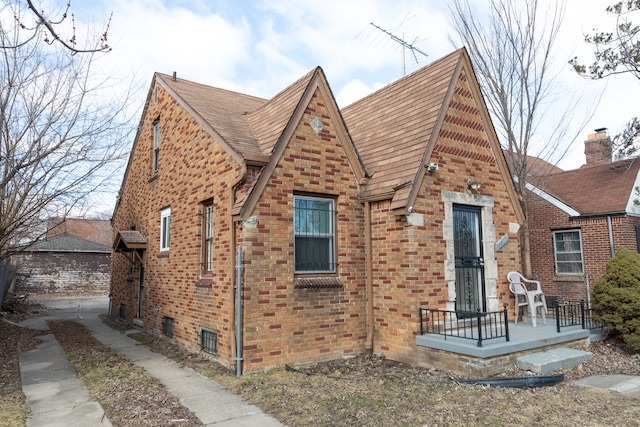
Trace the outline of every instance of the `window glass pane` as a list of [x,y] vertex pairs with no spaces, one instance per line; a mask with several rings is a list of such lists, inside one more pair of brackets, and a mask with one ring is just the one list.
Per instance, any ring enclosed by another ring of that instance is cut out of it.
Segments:
[[161,216],[160,239],[160,250],[168,250],[170,243],[170,209],[165,209],[161,211]]
[[554,243],[554,253],[556,269],[557,274],[583,274],[583,258],[581,244],[581,235],[579,230],[571,230],[569,231],[558,231],[553,233]]
[[333,200],[308,197],[294,196],[294,229],[295,237],[294,244],[295,272],[330,272],[335,271],[334,225],[333,227],[334,204]]

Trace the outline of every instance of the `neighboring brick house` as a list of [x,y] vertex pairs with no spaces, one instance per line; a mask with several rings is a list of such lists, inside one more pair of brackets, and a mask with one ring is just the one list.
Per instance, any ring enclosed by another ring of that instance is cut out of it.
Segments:
[[611,162],[611,142],[605,130],[601,129],[590,135],[585,143],[586,165],[574,170],[557,172],[544,176],[530,176],[528,193],[532,273],[538,279],[547,295],[567,300],[588,302],[595,283],[605,272],[606,264],[621,246],[634,251],[638,251],[638,228],[640,224],[640,175],[640,160],[635,158]]
[[108,296],[110,287],[111,241],[112,230],[109,220],[102,220],[67,218],[55,218],[48,221],[45,239],[33,245],[23,252],[12,256],[12,263],[16,265],[16,276],[13,286],[13,291],[18,294],[27,294],[35,298],[43,298],[77,296]]
[[[212,352],[223,364],[234,365],[241,358],[246,372],[289,363],[323,360],[370,351],[398,360],[426,364],[432,361],[430,349],[415,345],[419,330],[418,307],[467,310],[498,310],[503,302],[512,301],[505,273],[520,266],[518,232],[523,217],[508,170],[465,49],[454,52],[343,109],[338,108],[322,68],[316,68],[269,100],[215,88],[158,73],[154,75],[113,217],[114,247],[111,287],[114,313],[135,321],[151,332],[168,335],[184,347]],[[238,333],[236,322],[237,284],[241,284],[242,327]],[[239,335],[241,354],[236,354],[236,340]],[[238,254],[242,257],[241,270],[236,268]]]

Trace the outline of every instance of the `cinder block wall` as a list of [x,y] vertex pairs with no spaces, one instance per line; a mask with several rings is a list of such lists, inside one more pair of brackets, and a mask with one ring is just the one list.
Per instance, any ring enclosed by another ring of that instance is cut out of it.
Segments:
[[25,252],[12,257],[12,263],[16,265],[16,277],[13,285],[14,293],[19,294],[27,294],[31,297],[40,298],[79,296],[105,296],[109,295],[110,271],[110,253],[26,252]]

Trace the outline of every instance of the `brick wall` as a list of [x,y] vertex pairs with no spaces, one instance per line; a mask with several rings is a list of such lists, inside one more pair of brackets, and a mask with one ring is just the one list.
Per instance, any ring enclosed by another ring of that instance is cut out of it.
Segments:
[[[358,184],[320,92],[316,91],[267,185],[252,215],[258,221],[255,228],[244,227],[238,234],[238,244],[244,248],[244,305],[245,309],[244,348],[245,370],[253,370],[290,363],[336,358],[346,354],[355,354],[362,351],[366,334],[365,254],[363,205],[357,198]],[[293,231],[293,194],[308,194],[335,198],[335,224],[337,255],[337,274],[321,275],[322,278],[337,277],[342,285],[334,288],[319,287],[296,288],[295,278],[310,278],[318,275],[294,274]],[[322,119],[324,128],[317,136],[309,124],[316,116]]]
[[98,253],[35,252],[25,252],[12,256],[12,263],[16,265],[16,276],[13,287],[16,294],[28,294],[32,297],[45,297],[43,298],[78,296],[105,296],[109,295],[110,269],[110,254]]
[[[163,318],[167,316],[174,318],[174,341],[190,349],[198,351],[200,327],[205,327],[217,332],[219,360],[226,364],[233,364],[233,331],[228,327],[232,321],[233,305],[232,261],[233,256],[230,190],[228,186],[240,173],[240,167],[231,161],[230,157],[194,119],[168,95],[161,85],[157,85],[158,103],[150,96],[146,113],[143,118],[136,145],[132,154],[113,226],[114,231],[135,229],[142,232],[148,239],[148,246],[144,254],[145,267],[142,318],[146,329],[153,333],[161,334]],[[113,310],[118,310],[121,304],[126,305],[126,315],[130,320],[137,317],[139,265],[131,275],[131,254],[114,253],[112,263]],[[214,271],[210,277],[201,276],[202,226],[202,201],[214,199]],[[171,206],[171,239],[169,252],[160,252],[160,210]],[[153,122],[159,119],[161,127],[161,143],[158,173],[154,174],[152,168]]]
[[[485,279],[488,299],[494,299],[496,307],[502,308],[502,303],[513,301],[505,275],[520,264],[518,233],[510,232],[510,224],[517,224],[517,219],[495,159],[465,76],[462,75],[436,145],[429,161],[439,163],[439,170],[426,174],[413,210],[414,214],[423,215],[425,225],[408,225],[406,218],[390,211],[390,201],[372,202],[372,218],[375,346],[374,351],[393,359],[419,364],[425,361],[425,350],[416,346],[415,338],[419,331],[418,307],[431,307],[445,310],[455,302],[455,284],[449,281],[446,272],[452,261],[448,259],[452,250],[445,239],[445,228],[453,225],[446,223],[443,191],[453,192],[472,206],[481,197],[483,201],[492,200],[492,224],[483,230],[485,243],[494,246],[502,236],[508,236],[508,243],[495,253],[495,260],[485,259]],[[482,185],[477,194],[471,194],[466,185],[468,179],[480,181]]]
[[[587,279],[585,275],[568,276],[556,275],[555,270],[553,244],[553,230],[576,229],[581,230],[585,273],[588,277],[590,293],[596,281],[605,273],[606,264],[611,258],[611,249],[609,236],[608,221],[606,217],[572,220],[561,210],[533,193],[529,193],[528,197],[529,205],[531,253],[531,261],[534,278],[540,280],[543,289],[547,295],[572,300],[588,300],[586,283]],[[611,216],[611,222],[615,252],[621,247],[625,247],[630,250],[637,251],[635,226],[640,224],[640,218],[624,216]]]

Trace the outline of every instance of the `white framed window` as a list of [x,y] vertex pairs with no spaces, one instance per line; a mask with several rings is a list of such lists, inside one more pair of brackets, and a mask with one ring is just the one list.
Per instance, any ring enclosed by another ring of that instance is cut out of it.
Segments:
[[304,196],[294,196],[294,273],[328,273],[335,272],[336,260],[335,254],[334,199]]
[[203,203],[203,213],[202,217],[203,221],[203,246],[202,267],[203,273],[210,273],[213,269],[214,238],[214,207],[213,202],[211,199],[210,201]]
[[154,133],[153,156],[153,173],[157,172],[159,168],[159,157],[161,137],[161,132],[160,121],[156,121],[154,124]]
[[570,275],[583,274],[584,271],[581,232],[578,228],[573,230],[561,230],[553,232],[554,255],[555,263],[555,271],[557,275]]
[[171,208],[166,208],[161,211],[161,217],[160,240],[160,251],[168,251],[170,243],[170,224]]

